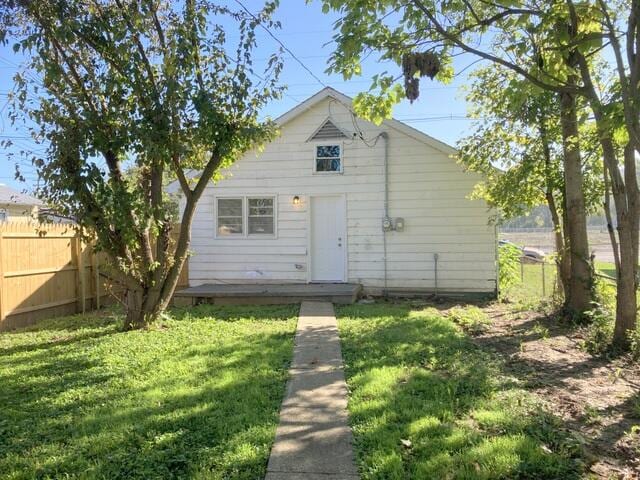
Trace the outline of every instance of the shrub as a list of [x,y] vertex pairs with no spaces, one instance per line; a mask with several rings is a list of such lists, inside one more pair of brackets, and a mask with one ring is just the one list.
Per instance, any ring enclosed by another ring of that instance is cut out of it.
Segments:
[[499,246],[498,253],[499,275],[499,290],[502,292],[514,285],[520,283],[520,258],[522,254],[521,250],[512,244],[507,243]]
[[583,341],[583,345],[586,350],[593,355],[597,355],[605,353],[609,350],[613,336],[614,324],[611,313],[600,305],[596,305],[595,308],[585,313],[585,317],[589,320],[589,324],[585,331],[585,337]]
[[583,344],[584,347],[590,354],[597,355],[605,353],[610,349],[612,341],[614,328],[614,323],[615,299],[616,291],[615,286],[602,279],[596,277],[594,285],[594,292],[595,300],[593,307],[590,311],[585,312],[584,317],[588,324],[585,333],[585,338]]
[[616,299],[617,289],[615,284],[602,278],[596,276],[594,283],[594,295],[597,303],[610,312],[614,312],[616,307]]
[[630,337],[630,350],[633,360],[640,360],[640,323],[635,331],[631,332]]

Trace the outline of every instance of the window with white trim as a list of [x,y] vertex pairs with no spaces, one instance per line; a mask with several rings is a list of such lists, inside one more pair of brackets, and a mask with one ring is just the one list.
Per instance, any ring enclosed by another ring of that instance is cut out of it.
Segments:
[[276,196],[243,196],[239,197],[216,197],[216,236],[221,237],[233,236],[240,237],[269,236],[275,236],[276,230]]
[[333,144],[329,145],[316,145],[315,148],[314,171],[318,173],[338,173],[342,172],[342,152],[341,145],[337,144]]
[[248,214],[247,229],[248,235],[260,234],[269,235],[273,235],[275,231],[274,218],[274,197],[265,198],[251,197],[247,199],[248,203]]
[[217,198],[217,235],[220,236],[243,235],[244,231],[243,224],[243,197],[237,198]]

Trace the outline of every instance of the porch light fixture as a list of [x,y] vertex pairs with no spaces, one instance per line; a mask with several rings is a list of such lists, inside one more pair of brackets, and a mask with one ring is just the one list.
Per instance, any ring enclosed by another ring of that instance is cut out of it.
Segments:
[[300,197],[297,195],[293,197],[293,205],[299,205],[300,203]]

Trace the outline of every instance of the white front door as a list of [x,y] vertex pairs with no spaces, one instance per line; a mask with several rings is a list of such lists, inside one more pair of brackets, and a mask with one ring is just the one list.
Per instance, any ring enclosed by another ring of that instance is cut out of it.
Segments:
[[310,281],[315,282],[345,282],[346,242],[346,215],[345,200],[343,196],[311,196],[310,201],[310,258],[311,270]]

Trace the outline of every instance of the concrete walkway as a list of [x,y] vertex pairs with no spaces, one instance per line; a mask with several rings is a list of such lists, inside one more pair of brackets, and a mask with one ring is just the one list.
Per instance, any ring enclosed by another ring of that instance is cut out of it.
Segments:
[[353,456],[351,431],[348,425],[347,408],[347,391],[342,364],[342,358],[336,320],[332,304],[327,302],[302,302],[295,341],[294,353],[286,395],[281,408],[279,424],[268,464],[266,480],[354,480],[359,478]]

